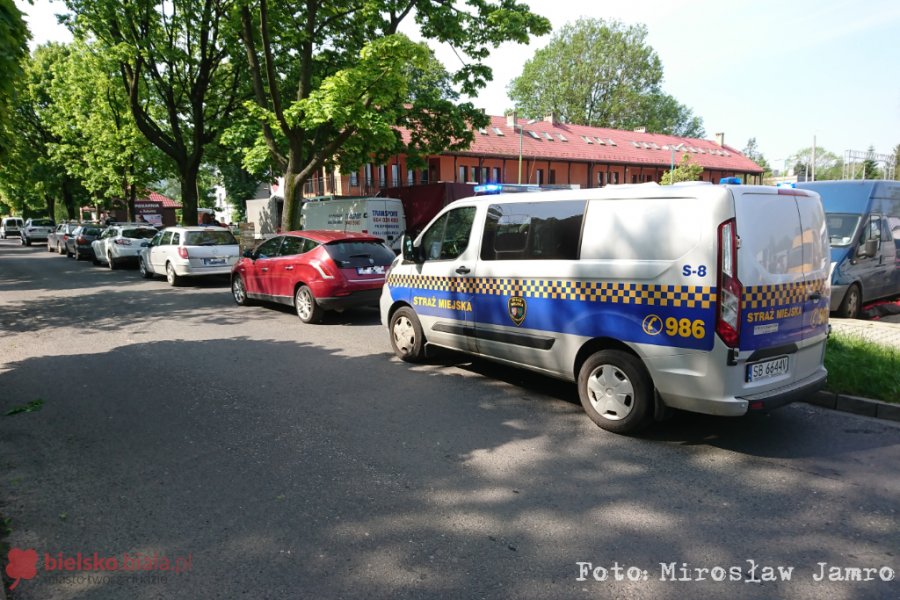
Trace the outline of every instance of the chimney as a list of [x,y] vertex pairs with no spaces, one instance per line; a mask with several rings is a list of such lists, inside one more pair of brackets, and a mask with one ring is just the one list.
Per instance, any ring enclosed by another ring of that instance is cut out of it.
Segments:
[[517,119],[517,116],[515,112],[511,112],[506,115],[507,121],[507,126],[510,127],[515,127]]
[[646,127],[642,126],[638,127],[635,127],[633,131],[637,133],[646,133]]
[[549,114],[545,116],[543,120],[555,126],[559,123],[558,117],[556,113],[549,113]]
[[716,142],[717,146],[724,147],[724,132],[720,132],[715,134]]

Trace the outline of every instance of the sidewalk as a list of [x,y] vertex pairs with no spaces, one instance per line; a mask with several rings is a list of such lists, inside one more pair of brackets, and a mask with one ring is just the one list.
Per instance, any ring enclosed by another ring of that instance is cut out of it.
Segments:
[[832,318],[828,321],[832,326],[833,331],[858,337],[882,345],[900,350],[900,323],[893,323],[882,321],[869,321],[854,319],[840,319]]

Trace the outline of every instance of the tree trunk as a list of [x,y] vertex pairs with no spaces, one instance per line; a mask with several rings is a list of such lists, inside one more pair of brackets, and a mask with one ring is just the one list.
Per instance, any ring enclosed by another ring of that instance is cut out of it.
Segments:
[[126,222],[136,222],[136,217],[134,213],[134,205],[130,200],[129,187],[127,177],[123,176],[122,181],[122,195],[126,210]]
[[55,208],[56,200],[55,196],[51,195],[45,195],[45,202],[47,213],[47,217],[55,220]]
[[76,220],[80,215],[80,211],[76,211],[75,208],[74,196],[71,189],[71,180],[67,177],[64,181],[62,187],[63,200],[68,220]]
[[187,169],[183,170],[180,177],[181,181],[182,225],[198,225],[198,177],[199,167],[187,166]]

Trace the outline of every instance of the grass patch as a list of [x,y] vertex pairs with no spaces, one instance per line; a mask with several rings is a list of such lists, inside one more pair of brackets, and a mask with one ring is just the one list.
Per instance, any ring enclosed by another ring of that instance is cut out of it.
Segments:
[[828,382],[826,387],[829,391],[891,402],[900,404],[900,354],[896,349],[879,345],[855,336],[833,331],[827,343],[825,358],[825,365],[828,371]]
[[44,402],[42,399],[37,399],[26,404],[17,406],[6,412],[6,416],[12,416],[18,414],[34,412],[41,410]]

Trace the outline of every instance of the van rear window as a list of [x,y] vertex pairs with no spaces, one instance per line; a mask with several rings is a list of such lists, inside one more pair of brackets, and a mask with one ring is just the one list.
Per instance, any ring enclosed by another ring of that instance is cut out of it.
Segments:
[[481,249],[481,259],[486,261],[505,260],[574,260],[578,258],[578,247],[586,201],[561,201],[557,202],[519,202],[491,205],[488,209]]

